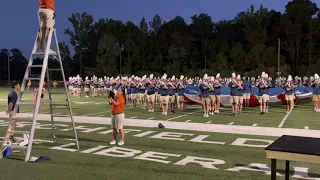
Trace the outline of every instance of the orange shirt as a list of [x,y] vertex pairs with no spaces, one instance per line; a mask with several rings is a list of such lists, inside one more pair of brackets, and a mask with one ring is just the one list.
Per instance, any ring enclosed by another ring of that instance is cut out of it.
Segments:
[[114,100],[115,102],[119,102],[120,104],[116,106],[117,105],[112,104],[112,113],[121,113],[125,110],[124,109],[125,100],[123,96],[116,96]]
[[54,10],[54,0],[39,0],[39,7],[42,8],[49,8],[53,10]]

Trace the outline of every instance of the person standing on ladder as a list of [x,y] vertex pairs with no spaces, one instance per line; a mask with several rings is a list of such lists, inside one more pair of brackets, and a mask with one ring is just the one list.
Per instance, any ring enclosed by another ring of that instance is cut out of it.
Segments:
[[[9,123],[11,124],[11,128],[10,131],[14,131],[16,124],[16,120],[12,118],[14,108],[16,104],[16,102],[18,98],[17,92],[20,91],[20,84],[18,82],[14,81],[11,85],[12,89],[9,93],[8,96],[8,107],[7,111],[6,111],[9,116]],[[16,142],[13,136],[13,133],[8,133],[6,136],[6,138],[10,138],[9,139],[12,143]],[[17,113],[19,113],[19,107],[17,110]]]
[[40,51],[43,52],[44,52],[45,48],[44,46],[45,46],[49,33],[50,29],[51,31],[55,23],[54,3],[54,0],[39,0],[39,6],[38,15],[40,27],[38,39],[38,43],[40,44]]

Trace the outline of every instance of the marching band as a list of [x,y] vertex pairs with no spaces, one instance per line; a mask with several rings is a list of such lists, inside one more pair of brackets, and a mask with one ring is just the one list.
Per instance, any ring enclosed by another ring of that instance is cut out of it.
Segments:
[[182,75],[178,79],[174,76],[168,78],[166,73],[160,78],[154,77],[152,73],[148,78],[145,74],[142,78],[137,76],[125,77],[107,77],[99,78],[95,76],[90,78],[86,76],[84,81],[78,74],[76,77],[69,77],[67,84],[71,94],[81,99],[81,88],[84,88],[85,97],[90,98],[90,92],[92,97],[108,96],[110,91],[116,93],[120,86],[125,88],[125,94],[130,106],[135,107],[139,104],[142,110],[148,108],[148,112],[154,112],[155,105],[159,104],[163,115],[167,115],[169,108],[171,113],[174,113],[176,106],[180,112],[184,110],[184,95],[186,87],[198,87],[200,96],[202,101],[203,116],[208,117],[220,112],[221,92],[222,86],[230,87],[230,102],[232,105],[232,117],[242,113],[242,109],[248,108],[250,96],[253,95],[252,87],[258,87],[258,94],[256,94],[260,104],[260,114],[268,113],[269,96],[271,87],[282,87],[287,103],[287,109],[286,113],[290,113],[294,106],[295,95],[296,87],[312,87],[313,93],[314,110],[320,113],[320,79],[318,73],[309,78],[307,77],[300,78],[295,76],[294,80],[290,74],[287,78],[281,77],[276,79],[273,85],[272,78],[266,73],[262,71],[262,75],[257,78],[242,77],[232,72],[231,78],[221,78],[219,73],[215,76],[209,76],[206,73],[203,78],[188,78]]

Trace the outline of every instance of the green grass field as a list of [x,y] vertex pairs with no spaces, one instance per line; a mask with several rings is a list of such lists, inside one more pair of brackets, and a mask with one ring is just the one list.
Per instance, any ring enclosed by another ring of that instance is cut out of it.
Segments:
[[[127,131],[124,146],[112,146],[107,143],[111,140],[110,126],[107,120],[110,115],[110,106],[103,97],[78,99],[71,96],[72,106],[75,117],[80,146],[80,150],[76,151],[75,146],[71,144],[73,136],[69,123],[57,121],[56,126],[57,143],[53,144],[49,121],[39,121],[35,136],[36,142],[43,142],[33,146],[32,156],[48,156],[53,160],[39,163],[25,163],[23,153],[21,152],[0,160],[0,166],[1,172],[0,179],[22,180],[27,179],[46,179],[50,180],[61,179],[117,179],[121,180],[126,179],[160,179],[177,180],[184,179],[251,180],[265,180],[270,179],[270,160],[266,158],[264,148],[279,137],[275,135],[265,136],[254,134],[239,133],[236,129],[240,127],[251,129],[265,127],[278,132],[290,128],[300,129],[301,132],[306,132],[320,128],[319,121],[320,113],[313,112],[312,103],[297,104],[292,113],[286,118],[282,127],[278,128],[279,124],[284,120],[286,114],[283,106],[278,105],[270,106],[268,114],[260,115],[258,108],[251,108],[236,117],[230,116],[231,108],[225,107],[220,114],[204,118],[199,105],[190,105],[182,112],[170,113],[166,116],[162,116],[158,107],[156,113],[149,113],[145,110],[126,106],[126,120],[125,127]],[[320,178],[319,165],[306,163],[291,162],[291,179],[313,179]],[[225,127],[231,128],[235,127],[234,131],[223,132],[211,131],[196,131],[191,129],[198,125],[212,127],[219,124],[226,125]],[[7,105],[6,99],[9,89],[2,88],[0,92],[0,110],[4,112]],[[279,161],[277,166],[280,180],[284,180],[284,161]],[[0,133],[4,135],[7,127],[7,119],[3,116],[0,121]],[[47,103],[41,109],[41,114],[49,113],[49,107]],[[33,91],[24,94],[23,99],[32,99]],[[67,109],[58,109],[53,113],[67,114]],[[31,113],[31,109],[21,107],[20,112],[25,113]],[[168,128],[162,129],[157,128],[157,122],[161,122]],[[54,100],[64,99],[62,95],[55,95]],[[31,127],[19,125],[20,129],[27,130]],[[179,128],[173,127],[174,122],[179,122]],[[83,116],[82,120],[77,121],[77,116]],[[147,127],[149,123],[154,123],[154,127]],[[95,124],[94,118],[101,118]],[[126,126],[129,122],[133,126]],[[49,98],[46,92],[45,98]],[[105,124],[102,118],[106,119]]]

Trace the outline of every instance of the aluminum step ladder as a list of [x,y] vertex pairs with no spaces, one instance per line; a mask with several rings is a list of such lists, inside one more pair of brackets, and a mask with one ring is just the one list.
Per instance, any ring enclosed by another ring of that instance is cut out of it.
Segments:
[[[25,162],[28,162],[30,159],[31,152],[34,139],[34,135],[40,106],[41,102],[41,96],[45,77],[47,77],[47,81],[49,98],[50,111],[51,117],[52,131],[54,142],[57,142],[55,134],[54,117],[62,117],[53,115],[53,109],[57,106],[61,106],[65,107],[69,110],[70,114],[69,116],[64,116],[71,119],[72,127],[74,134],[74,140],[78,150],[79,148],[79,144],[76,130],[71,106],[62,62],[59,48],[58,41],[55,29],[50,29],[48,37],[45,52],[37,52],[38,45],[38,41],[39,31],[37,34],[33,49],[25,73],[21,86],[17,101],[11,116],[9,118],[9,124],[8,129],[2,143],[0,157],[1,159],[3,156],[3,151],[9,147],[13,149],[22,149],[25,154]],[[61,93],[57,92],[52,92],[50,87],[51,81],[49,76],[51,71],[61,71],[61,73],[63,80],[65,92]],[[26,88],[26,85],[29,80],[39,82],[39,86],[37,92],[36,103],[34,105],[32,100],[22,100],[22,96]],[[16,115],[20,106],[34,106],[33,117],[27,118],[20,118]],[[12,130],[12,123],[15,119],[16,122],[27,121],[31,122],[31,131],[22,131]],[[10,138],[11,134],[23,134],[24,136],[29,138],[27,144],[28,145],[23,145],[15,143],[11,143]],[[48,64],[49,57],[56,59],[59,63],[60,67],[59,69],[49,69]],[[31,69],[34,68],[42,68],[40,77],[30,77]],[[63,94],[66,96],[65,100],[55,101],[52,100],[52,94]],[[35,57],[39,57],[43,57],[43,65],[33,65],[33,61]],[[52,37],[54,36],[57,51],[53,52],[50,47],[51,47]]]

